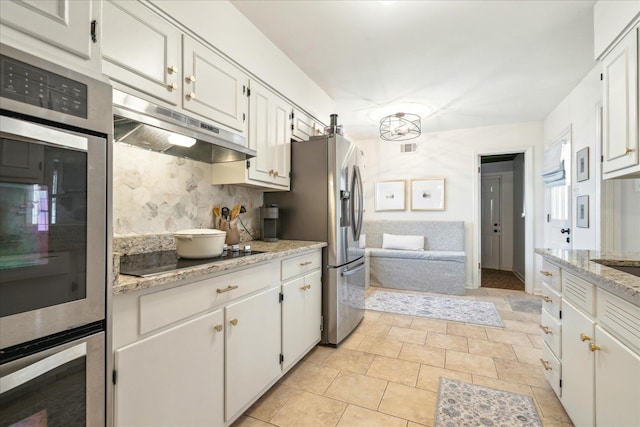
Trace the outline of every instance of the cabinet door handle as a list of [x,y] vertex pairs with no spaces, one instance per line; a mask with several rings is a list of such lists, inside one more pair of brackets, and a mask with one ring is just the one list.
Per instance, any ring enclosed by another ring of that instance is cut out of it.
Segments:
[[633,152],[634,150],[634,149],[627,147],[625,147],[625,155]]
[[552,331],[547,327],[541,324],[539,326],[543,331],[546,334],[552,334]]
[[168,73],[170,74],[174,74],[178,72],[178,68],[174,65],[168,67]]
[[221,332],[223,329],[223,325],[221,324],[217,324],[219,325],[215,325],[214,328],[217,332]]
[[602,349],[598,346],[592,343],[590,343],[590,350],[593,352],[598,351],[596,350],[600,350]]
[[218,288],[216,291],[219,294],[231,291],[232,290],[236,289],[239,287],[236,285],[231,285],[223,289]]
[[172,90],[176,90],[178,89],[178,85],[176,83],[172,83],[168,85],[167,84],[168,89]]
[[553,369],[547,365],[549,362],[544,360],[544,359],[541,358],[539,359],[543,366],[546,371],[551,370]]
[[592,338],[588,336],[583,333],[581,333],[580,336],[581,341],[590,341],[591,339]]
[[547,296],[544,296],[542,297],[543,301],[544,301],[548,303],[551,303],[553,300]]
[[193,92],[189,92],[191,93],[187,94],[187,98],[192,100],[196,98],[196,94]]
[[279,175],[278,171],[274,171],[274,177],[278,177]]
[[552,276],[552,273],[550,272],[541,270],[540,273],[541,273],[545,276],[550,277],[548,276]]
[[238,324],[238,320],[236,319],[231,319],[229,323],[234,326]]
[[274,174],[274,170],[272,169],[271,168],[268,172],[268,173],[270,176]]
[[300,287],[301,290],[305,290],[305,291],[311,288],[311,285],[307,284],[304,285]]
[[310,261],[304,261],[306,262],[302,262],[301,261],[300,266],[306,266],[312,264],[312,262]]
[[190,75],[190,76],[186,78],[187,83],[194,82],[196,81],[196,77],[194,75]]

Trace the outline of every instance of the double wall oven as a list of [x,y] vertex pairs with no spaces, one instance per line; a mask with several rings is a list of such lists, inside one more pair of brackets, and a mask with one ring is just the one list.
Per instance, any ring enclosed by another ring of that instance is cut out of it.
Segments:
[[112,91],[109,85],[3,45],[0,49],[0,386],[0,426],[104,425],[106,420],[106,394],[105,389],[107,285],[111,274],[107,266],[110,255],[110,170],[112,123]]

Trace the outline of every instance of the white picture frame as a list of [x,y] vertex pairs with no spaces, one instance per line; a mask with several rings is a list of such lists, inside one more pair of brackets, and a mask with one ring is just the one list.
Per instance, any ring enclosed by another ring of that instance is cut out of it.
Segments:
[[375,211],[403,211],[406,209],[405,196],[405,180],[395,180],[391,181],[383,181],[375,183]]
[[445,210],[445,178],[425,178],[411,180],[411,210],[420,211]]
[[576,198],[576,226],[580,228],[589,228],[589,195],[583,195]]

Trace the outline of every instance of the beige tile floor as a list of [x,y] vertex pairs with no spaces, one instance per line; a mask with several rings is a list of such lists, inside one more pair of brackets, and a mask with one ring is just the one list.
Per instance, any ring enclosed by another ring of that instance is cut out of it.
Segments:
[[361,325],[337,348],[318,346],[294,367],[235,423],[233,427],[276,426],[288,427],[323,426],[356,427],[396,426],[401,427],[433,426],[439,378],[446,377],[531,396],[534,400],[544,426],[572,426],[571,422],[545,378],[539,361],[542,344],[538,326],[540,314],[511,311],[506,296],[538,298],[519,291],[483,288],[468,291],[464,298],[495,302],[506,328],[498,328],[372,311],[367,311]]

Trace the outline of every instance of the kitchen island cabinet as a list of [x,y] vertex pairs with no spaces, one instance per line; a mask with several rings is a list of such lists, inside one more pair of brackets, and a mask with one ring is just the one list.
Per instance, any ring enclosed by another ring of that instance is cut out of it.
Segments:
[[[273,251],[146,278],[121,276],[114,289],[113,307],[114,389],[115,425],[202,425],[225,426],[233,422],[289,369],[319,342],[321,303],[320,250],[324,243],[280,241],[275,243],[257,242],[253,246],[258,250]],[[311,285],[300,295],[294,295],[296,280]],[[189,410],[189,417],[175,418]]]
[[[637,277],[592,261],[597,260],[612,260],[619,265],[640,265],[640,254],[617,254],[592,251],[536,250],[544,257],[544,263],[556,265],[559,271],[553,275],[561,278],[561,311],[562,327],[559,331],[561,344],[560,358],[556,361],[545,345],[542,361],[549,380],[574,424],[582,426],[640,426],[640,282]],[[562,385],[558,391],[556,384]],[[560,381],[556,378],[559,372]]]

